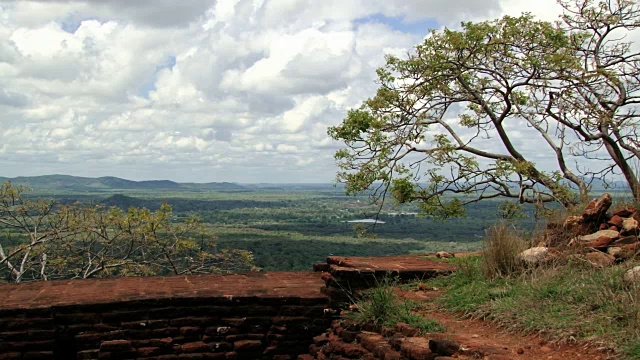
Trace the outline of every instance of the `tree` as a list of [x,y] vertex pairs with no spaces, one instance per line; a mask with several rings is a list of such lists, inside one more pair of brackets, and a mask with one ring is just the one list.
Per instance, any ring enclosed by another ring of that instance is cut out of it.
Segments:
[[[446,217],[464,214],[464,205],[490,198],[514,199],[518,203],[544,203],[554,201],[570,207],[588,198],[591,182],[595,179],[609,180],[613,174],[621,174],[631,189],[635,200],[640,201],[638,177],[630,163],[640,158],[640,150],[637,138],[640,96],[640,54],[632,51],[632,44],[623,41],[625,33],[640,28],[640,8],[634,0],[575,0],[559,2],[565,10],[560,22],[552,23],[535,20],[530,14],[477,23],[462,23],[462,30],[433,31],[405,58],[388,56],[385,66],[377,70],[380,86],[375,96],[369,99],[358,109],[350,110],[341,124],[327,130],[331,137],[347,146],[334,154],[339,165],[338,181],[345,182],[349,194],[372,189],[374,200],[383,200],[390,194],[400,203],[418,201],[424,213]],[[541,167],[536,161],[542,153],[553,159],[553,168]],[[523,136],[537,145],[538,153],[525,152]]]
[[19,239],[18,243],[5,249],[0,242],[0,276],[11,283],[23,281],[116,276],[171,275],[242,271],[251,270],[252,256],[250,252],[235,250],[217,250],[212,235],[208,233],[197,218],[191,218],[181,223],[173,223],[171,207],[164,204],[156,211],[131,207],[126,211],[113,207],[71,205],[59,206],[51,201],[25,199],[23,195],[26,189],[8,182],[0,186],[0,224],[6,232],[11,232]]

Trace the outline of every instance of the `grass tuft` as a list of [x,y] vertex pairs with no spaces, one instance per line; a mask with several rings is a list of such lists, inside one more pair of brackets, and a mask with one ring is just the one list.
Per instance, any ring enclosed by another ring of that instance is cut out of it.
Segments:
[[524,268],[522,261],[518,257],[519,254],[528,248],[528,244],[521,234],[512,226],[507,225],[505,222],[500,222],[489,229],[483,243],[483,272],[487,278],[492,279],[507,276],[521,272]]
[[398,284],[394,281],[386,277],[378,282],[377,286],[362,293],[353,303],[355,310],[348,313],[346,318],[360,324],[371,323],[375,325],[394,326],[398,323],[405,323],[418,329],[421,333],[436,332],[441,332],[445,329],[435,320],[426,318],[414,312],[420,308],[414,301],[406,299],[401,299],[395,294],[394,289]]

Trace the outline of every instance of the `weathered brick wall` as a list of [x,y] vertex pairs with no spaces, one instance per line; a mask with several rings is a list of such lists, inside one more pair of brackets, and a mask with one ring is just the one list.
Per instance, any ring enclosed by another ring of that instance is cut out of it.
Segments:
[[[170,285],[164,288],[165,296],[158,296],[150,287],[151,297],[145,295],[143,299],[131,300],[133,289],[121,302],[117,299],[123,295],[118,291],[112,292],[113,302],[95,303],[81,295],[90,282],[53,283],[53,287],[45,285],[47,292],[33,285],[18,287],[0,286],[0,290],[9,289],[9,298],[19,296],[36,300],[11,308],[0,306],[0,359],[284,359],[295,359],[298,354],[307,352],[313,337],[324,332],[330,325],[331,319],[325,316],[327,298],[319,293],[321,280],[305,275],[298,282],[293,275],[281,274],[286,280],[281,283],[273,281],[279,276],[256,277],[253,288],[235,289],[239,296],[231,295],[213,282],[208,285],[219,296],[206,296],[207,292],[197,291],[189,296],[173,296]],[[59,304],[64,294],[68,294],[68,303],[75,298],[81,300],[71,304]],[[33,306],[48,302],[57,305],[47,307]],[[301,288],[307,282],[316,289]],[[135,292],[139,297],[141,288],[137,287]],[[54,290],[56,285],[65,291]]]
[[[300,353],[303,359],[311,357],[309,351],[323,359],[322,355],[369,359],[384,349],[393,358],[398,351],[408,353],[400,347],[391,349],[387,345],[374,349],[370,345],[379,340],[377,336],[363,332],[353,339],[345,337],[356,333],[333,327],[330,340],[321,336],[331,326],[330,307],[337,311],[348,303],[344,292],[373,286],[381,278],[390,274],[404,280],[419,279],[447,273],[453,270],[450,265],[431,261],[419,256],[412,255],[376,258],[329,257],[325,265],[316,267],[322,274],[310,272],[258,273],[225,276],[215,275],[81,280],[36,282],[17,285],[0,284],[0,359],[252,359],[296,359]],[[406,347],[414,341],[402,342]]]
[[295,355],[306,352],[313,337],[323,332],[330,325],[323,312],[326,303],[313,299],[287,298],[255,298],[181,299],[141,301],[117,304],[71,306],[48,309],[9,311],[0,313],[0,359],[128,359],[132,358],[189,359],[287,359]]

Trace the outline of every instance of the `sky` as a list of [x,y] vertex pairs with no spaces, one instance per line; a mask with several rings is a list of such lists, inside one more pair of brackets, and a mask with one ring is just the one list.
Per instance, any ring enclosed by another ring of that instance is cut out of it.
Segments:
[[327,127],[339,124],[348,111],[376,93],[375,69],[384,64],[384,54],[404,55],[420,42],[430,29],[457,28],[461,21],[480,21],[528,11],[544,20],[555,20],[559,12],[554,0],[322,0],[164,0],[0,1],[0,176],[8,177],[59,174],[94,177],[115,176],[134,180],[165,179],[183,182],[302,183],[332,182],[337,170],[332,154],[341,146],[326,135]]

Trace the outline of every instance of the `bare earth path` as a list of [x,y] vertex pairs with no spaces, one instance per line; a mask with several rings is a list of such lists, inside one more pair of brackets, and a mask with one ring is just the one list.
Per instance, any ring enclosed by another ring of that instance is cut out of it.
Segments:
[[420,302],[425,308],[420,312],[426,317],[435,319],[447,328],[444,334],[430,336],[453,341],[468,349],[468,355],[462,355],[457,358],[464,359],[483,358],[489,360],[524,359],[531,360],[595,360],[614,359],[614,355],[606,353],[595,348],[579,344],[557,344],[549,343],[538,336],[509,333],[486,321],[469,319],[465,319],[440,309],[434,300],[440,296],[440,291],[428,289],[430,290],[405,291],[402,295],[407,298]]

